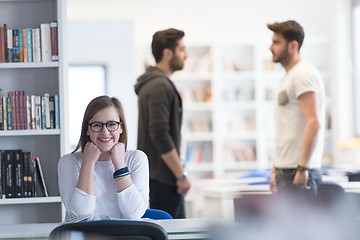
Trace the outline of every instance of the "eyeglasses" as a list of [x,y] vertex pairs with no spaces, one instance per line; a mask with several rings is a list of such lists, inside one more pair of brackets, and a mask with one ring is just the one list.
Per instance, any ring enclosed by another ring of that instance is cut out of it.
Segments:
[[88,123],[88,124],[93,132],[98,132],[102,131],[104,125],[105,125],[109,132],[113,132],[117,130],[119,127],[121,123],[121,122],[114,121],[110,121],[105,123],[98,122]]

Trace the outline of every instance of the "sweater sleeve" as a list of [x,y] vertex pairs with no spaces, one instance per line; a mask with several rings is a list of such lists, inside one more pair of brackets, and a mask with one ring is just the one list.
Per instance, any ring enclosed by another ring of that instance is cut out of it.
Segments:
[[170,135],[170,117],[171,103],[174,97],[174,92],[170,89],[168,85],[162,82],[158,82],[160,83],[155,87],[149,93],[147,104],[148,104],[149,114],[149,130],[150,136],[156,148],[161,154],[166,153],[176,147]]
[[80,166],[76,161],[76,154],[68,154],[63,157],[59,160],[58,167],[58,174],[59,188],[61,199],[65,206],[67,214],[67,218],[71,218],[88,215],[93,215],[95,211],[96,201],[96,196],[90,195],[81,190],[76,187],[79,176]]
[[120,211],[121,211],[122,218],[129,219],[139,219],[143,216],[145,212],[148,207],[149,195],[149,171],[148,160],[146,155],[143,151],[136,150],[130,155],[127,163],[131,176],[133,183],[133,185],[126,189],[121,192],[117,193],[117,197]]

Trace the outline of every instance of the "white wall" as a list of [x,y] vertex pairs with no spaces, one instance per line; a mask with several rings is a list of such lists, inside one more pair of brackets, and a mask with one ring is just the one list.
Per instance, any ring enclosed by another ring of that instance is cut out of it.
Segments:
[[[324,37],[330,40],[332,65],[333,89],[336,93],[336,100],[334,104],[333,124],[338,126],[334,135],[336,139],[333,144],[336,159],[342,159],[342,152],[338,147],[338,142],[351,136],[353,124],[351,114],[353,109],[351,96],[348,92],[352,90],[351,77],[351,69],[346,66],[351,66],[350,47],[350,0],[251,0],[247,1],[239,0],[185,0],[179,1],[165,0],[72,0],[68,2],[68,20],[73,21],[131,21],[133,25],[133,46],[145,46],[150,44],[152,35],[155,31],[170,27],[180,28],[186,32],[185,42],[190,43],[203,43],[249,41],[262,41],[270,43],[271,33],[266,27],[267,23],[292,19],[296,20],[303,25],[306,35]],[[136,78],[142,72],[142,66],[135,64],[135,70],[131,84],[127,83],[124,85],[129,93],[134,95],[132,86]],[[136,60],[141,53],[138,48],[134,48],[135,57],[134,63],[138,63]],[[118,77],[109,81],[119,81]],[[134,111],[129,115],[138,115]],[[131,106],[137,103],[131,101]]]
[[[133,63],[133,45],[132,22],[128,21],[117,21],[70,21],[68,24],[68,54],[69,64],[81,64],[79,65],[94,64],[106,66],[108,81],[106,87],[106,94],[117,97],[123,103],[126,114],[126,119],[128,124],[129,138],[128,146],[130,150],[136,148],[136,143],[137,139],[136,132],[137,126],[136,110],[136,97],[133,93],[134,68]],[[77,89],[77,91],[86,91],[86,85],[81,89]],[[84,109],[79,109],[79,111],[84,111]]]

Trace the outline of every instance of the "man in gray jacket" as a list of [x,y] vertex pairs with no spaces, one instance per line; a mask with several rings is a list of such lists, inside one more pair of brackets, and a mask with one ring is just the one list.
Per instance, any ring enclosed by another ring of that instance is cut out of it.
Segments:
[[184,31],[171,28],[170,29],[159,31],[153,35],[152,45],[152,52],[157,65],[148,68],[144,74],[139,77],[135,86],[135,91],[138,96],[138,106],[139,110],[138,123],[138,148],[146,153],[149,159],[150,175],[150,208],[163,210],[171,214],[173,218],[185,218],[184,197],[188,191],[191,185],[179,156],[181,140],[182,102],[179,94],[174,84],[169,78],[175,71],[183,69],[184,63],[187,56],[187,52],[183,41]]

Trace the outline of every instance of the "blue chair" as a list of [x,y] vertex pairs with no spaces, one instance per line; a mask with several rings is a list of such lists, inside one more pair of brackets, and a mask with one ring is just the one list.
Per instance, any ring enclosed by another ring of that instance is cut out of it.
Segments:
[[156,219],[154,220],[163,219],[173,219],[171,215],[165,211],[157,209],[147,209],[145,213],[142,217],[143,218]]

